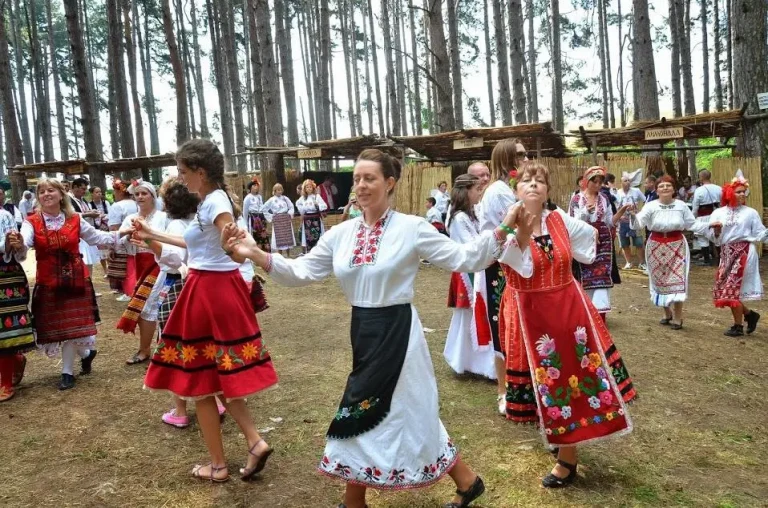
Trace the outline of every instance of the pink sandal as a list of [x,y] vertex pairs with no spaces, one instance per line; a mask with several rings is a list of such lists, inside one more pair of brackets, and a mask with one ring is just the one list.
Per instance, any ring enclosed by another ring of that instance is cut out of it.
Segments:
[[177,428],[185,428],[190,425],[190,421],[188,416],[179,416],[176,414],[176,410],[175,408],[162,415],[162,421],[167,424]]

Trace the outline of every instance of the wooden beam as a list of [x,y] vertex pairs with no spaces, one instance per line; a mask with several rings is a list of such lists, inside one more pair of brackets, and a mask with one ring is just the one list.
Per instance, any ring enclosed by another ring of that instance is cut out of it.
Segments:
[[[651,146],[631,148],[609,148],[607,149],[597,148],[596,152],[605,154],[608,153],[633,153],[653,151],[665,152],[666,151],[695,151],[706,150],[731,149],[736,148],[736,145],[732,144],[722,144],[720,145],[710,145],[688,146],[679,147],[675,146],[671,147],[665,147]],[[591,153],[590,151],[586,151],[585,154]]]

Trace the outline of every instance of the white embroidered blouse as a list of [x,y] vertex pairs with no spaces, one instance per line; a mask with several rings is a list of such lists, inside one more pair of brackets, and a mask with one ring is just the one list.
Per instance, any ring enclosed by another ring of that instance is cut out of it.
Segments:
[[[149,216],[148,224],[154,231],[165,231],[169,222],[166,212],[156,211]],[[133,256],[139,253],[152,253],[152,250],[144,246],[139,247],[131,243],[129,236],[126,236],[121,239],[120,243],[121,251]],[[139,217],[139,213],[134,213],[127,216],[123,221],[121,225],[121,229],[126,229],[131,227],[133,219]]]
[[713,241],[718,245],[741,241],[754,242],[766,242],[768,239],[768,230],[763,224],[760,216],[756,210],[747,206],[740,206],[733,208],[727,206],[716,209],[709,217],[709,223],[718,222],[722,224],[721,232],[718,238],[714,236],[714,229],[709,228],[705,231],[708,238]]
[[276,195],[269,198],[263,205],[262,210],[268,222],[272,222],[274,215],[287,213],[292,217],[294,216],[295,212],[294,206],[290,199],[283,195],[278,196]]
[[264,205],[262,196],[259,194],[254,195],[250,193],[243,198],[243,213],[247,215],[251,213],[255,214],[261,212]]
[[639,230],[647,227],[650,231],[661,232],[667,232],[689,230],[698,230],[696,224],[696,220],[688,206],[682,201],[675,199],[673,203],[666,205],[662,204],[660,200],[656,200],[646,203],[640,212],[635,215],[634,219],[629,222],[632,229]]
[[4,209],[0,208],[0,253],[2,253],[5,262],[9,263],[14,256],[18,262],[22,262],[25,256],[21,256],[16,252],[12,252],[6,253],[5,248],[7,234],[17,230],[17,224],[14,216]]
[[324,200],[319,195],[313,194],[306,197],[300,197],[296,203],[296,207],[301,215],[321,212],[326,211],[328,207]]
[[492,231],[501,224],[507,213],[509,208],[517,202],[517,198],[507,182],[499,180],[487,186],[484,192],[478,208],[480,212],[479,218],[481,231]]
[[411,303],[414,296],[414,283],[422,258],[443,269],[459,272],[476,272],[489,266],[500,253],[500,246],[492,232],[485,232],[473,242],[461,245],[441,234],[422,218],[388,210],[373,226],[366,225],[362,216],[339,224],[325,233],[309,254],[296,259],[287,259],[278,254],[271,254],[270,276],[278,283],[287,286],[303,286],[335,274],[349,303],[353,306],[372,308]]

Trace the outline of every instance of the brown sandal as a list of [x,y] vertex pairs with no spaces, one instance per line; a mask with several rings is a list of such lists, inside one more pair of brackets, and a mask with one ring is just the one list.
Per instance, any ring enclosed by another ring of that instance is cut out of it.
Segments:
[[269,448],[259,456],[252,451],[264,440],[260,439],[249,449],[248,454],[258,458],[253,468],[249,468],[245,467],[240,470],[242,475],[241,478],[243,481],[247,481],[263,470],[269,457],[275,451],[271,448]]
[[197,465],[193,468],[192,475],[195,478],[203,480],[208,480],[214,483],[223,483],[229,481],[229,475],[223,478],[217,478],[213,475],[220,471],[227,470],[227,466],[215,467],[212,463],[206,464],[211,467],[211,471],[209,476],[205,476],[200,474],[200,470],[206,465]]

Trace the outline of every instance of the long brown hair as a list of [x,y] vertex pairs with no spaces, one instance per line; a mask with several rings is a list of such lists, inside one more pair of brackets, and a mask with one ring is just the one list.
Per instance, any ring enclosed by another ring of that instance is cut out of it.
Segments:
[[519,138],[507,138],[498,142],[494,148],[491,155],[491,180],[508,180],[509,171],[518,167],[517,150],[517,145],[522,144]]
[[232,206],[234,219],[236,220],[242,215],[241,208],[236,202],[224,179],[224,157],[218,147],[212,141],[205,139],[193,139],[186,142],[180,147],[176,153],[176,161],[183,164],[193,171],[197,172],[204,169],[206,178],[209,182],[226,193]]
[[455,179],[450,195],[451,205],[451,211],[446,226],[448,227],[457,213],[462,212],[466,213],[472,220],[476,220],[476,216],[474,212],[474,208],[469,199],[469,190],[480,183],[480,179],[474,175],[466,174],[462,174]]

